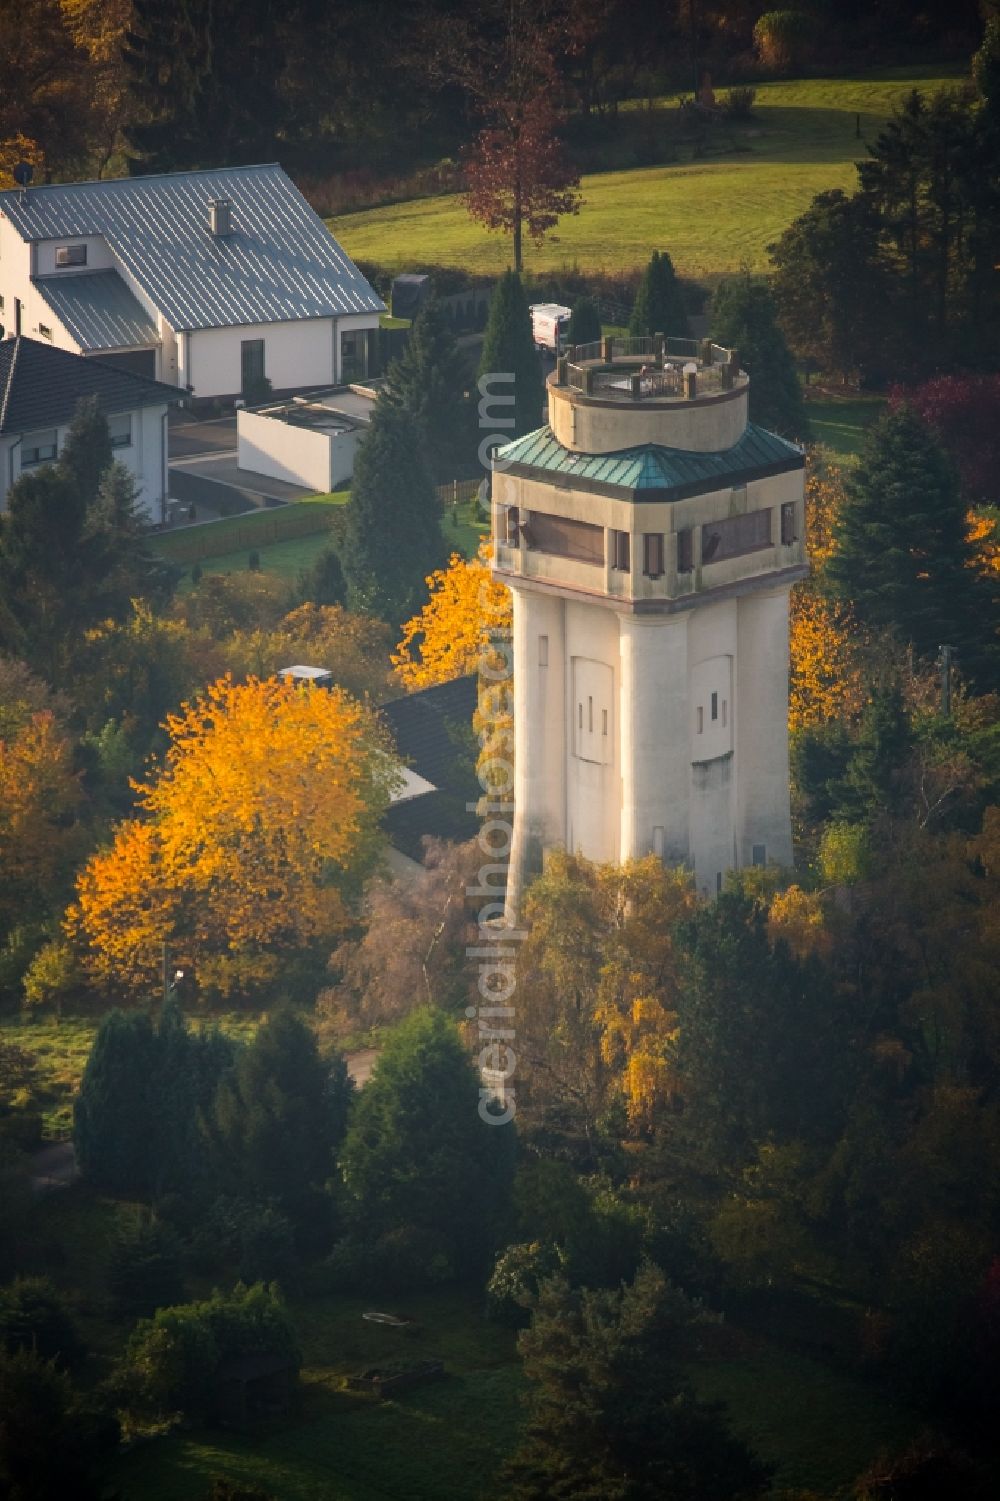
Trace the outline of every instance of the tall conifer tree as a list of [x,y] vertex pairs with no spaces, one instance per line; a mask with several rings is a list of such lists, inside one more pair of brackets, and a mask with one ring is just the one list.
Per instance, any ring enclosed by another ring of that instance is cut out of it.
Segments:
[[440,526],[440,508],[424,457],[418,429],[410,413],[383,393],[376,404],[371,424],[357,455],[341,559],[348,582],[352,608],[370,612],[396,626],[416,612],[424,602],[426,577],[445,562],[445,548]]
[[634,337],[651,337],[657,333],[677,337],[687,337],[689,330],[686,309],[671,258],[667,251],[654,251],[640,283],[629,324],[629,334]]
[[406,349],[388,370],[386,385],[391,400],[409,413],[418,428],[427,465],[436,484],[444,484],[462,475],[469,468],[473,445],[466,372],[451,326],[439,301],[432,296],[414,319]]
[[992,591],[972,567],[966,512],[956,472],[933,431],[905,402],[887,413],[869,431],[857,468],[847,485],[847,502],[835,531],[835,550],[825,573],[835,594],[852,602],[858,619],[868,626],[893,629],[904,643],[912,643],[919,654],[930,659],[944,643],[954,648],[957,665],[982,688],[997,683],[997,611]]
[[[479,367],[481,389],[486,382],[493,402],[493,424],[500,430],[512,416],[512,424],[507,430],[510,440],[537,429],[543,422],[544,386],[539,358],[535,349],[527,300],[519,274],[508,269],[494,288]],[[513,408],[500,404],[512,394],[514,398]]]
[[750,376],[749,408],[751,421],[786,437],[804,441],[808,436],[809,427],[801,388],[787,344],[777,322],[773,298],[765,284],[753,281],[747,272],[721,283],[712,303],[712,333],[720,343],[738,349],[741,365]]

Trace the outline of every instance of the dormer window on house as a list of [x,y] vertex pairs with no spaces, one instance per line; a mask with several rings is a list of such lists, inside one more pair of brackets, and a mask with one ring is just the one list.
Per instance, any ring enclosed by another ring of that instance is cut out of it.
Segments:
[[87,244],[74,244],[57,247],[55,253],[55,264],[57,268],[77,267],[87,265]]

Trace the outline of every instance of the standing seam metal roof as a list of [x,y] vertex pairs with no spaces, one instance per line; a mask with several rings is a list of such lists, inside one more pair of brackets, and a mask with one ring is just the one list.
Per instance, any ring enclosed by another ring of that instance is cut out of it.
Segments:
[[735,446],[718,452],[696,452],[649,444],[605,454],[575,453],[559,443],[547,425],[497,450],[495,466],[501,470],[512,466],[535,469],[588,483],[635,492],[685,492],[733,483],[733,477],[757,470],[774,471],[775,467],[794,468],[803,464],[803,451],[796,445],[751,423]]
[[117,273],[112,270],[64,277],[55,276],[36,279],[35,286],[47,304],[83,351],[126,349],[157,346],[160,342],[155,325]]
[[[25,241],[100,236],[156,308],[177,331],[384,311],[385,305],[278,164],[273,164],[49,186],[0,193],[0,207]],[[208,227],[208,202],[221,197],[230,200],[232,232],[224,237],[213,236]]]

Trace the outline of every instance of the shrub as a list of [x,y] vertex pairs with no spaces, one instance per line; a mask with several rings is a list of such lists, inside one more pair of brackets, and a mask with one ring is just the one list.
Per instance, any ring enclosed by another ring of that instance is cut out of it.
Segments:
[[543,1280],[556,1274],[560,1268],[562,1259],[556,1247],[535,1242],[509,1245],[497,1258],[493,1273],[487,1285],[487,1314],[490,1319],[512,1329],[527,1328],[531,1320],[530,1307]]
[[216,1373],[226,1361],[254,1355],[286,1356],[297,1371],[301,1358],[289,1316],[277,1292],[260,1284],[249,1288],[239,1284],[229,1295],[218,1292],[205,1301],[159,1309],[152,1319],[140,1321],[131,1337],[113,1383],[123,1409],[135,1416],[163,1420],[179,1412],[191,1420],[204,1420],[212,1410]]
[[203,571],[200,563],[195,562],[190,569],[190,580],[192,585],[196,586],[201,580],[203,575]]
[[355,1236],[347,1236],[338,1241],[325,1261],[326,1285],[332,1293],[356,1293],[364,1287],[368,1259],[363,1242]]
[[768,11],[760,16],[754,28],[753,37],[761,62],[767,67],[782,71],[792,68],[802,59],[813,28],[809,15],[798,9]]
[[250,551],[248,558],[248,570],[254,572],[260,571],[261,566],[260,553],[255,549]]
[[34,1350],[41,1359],[54,1362],[62,1368],[70,1368],[80,1363],[86,1353],[86,1347],[61,1295],[46,1277],[20,1277],[0,1291],[0,1343],[9,1353],[21,1349]]
[[192,1252],[200,1268],[217,1270],[226,1265],[234,1267],[240,1280],[248,1283],[288,1279],[296,1262],[292,1225],[273,1200],[256,1201],[246,1198],[223,1196],[214,1201],[193,1239]]
[[730,88],[723,102],[723,109],[726,115],[733,119],[739,119],[744,120],[752,118],[754,104],[756,97],[756,89],[748,86]]
[[183,1295],[180,1243],[172,1230],[146,1214],[140,1214],[120,1231],[112,1250],[107,1272],[107,1282],[116,1315],[150,1316],[159,1308],[177,1303]]
[[71,1000],[83,989],[84,979],[73,949],[64,941],[49,941],[37,952],[26,970],[23,982],[24,998],[27,1006],[35,1011],[51,1006],[59,1013],[64,1002]]
[[403,1293],[443,1285],[455,1277],[455,1266],[446,1239],[432,1230],[410,1225],[405,1225],[390,1230],[375,1242],[369,1264],[371,1281],[378,1289],[393,1293]]

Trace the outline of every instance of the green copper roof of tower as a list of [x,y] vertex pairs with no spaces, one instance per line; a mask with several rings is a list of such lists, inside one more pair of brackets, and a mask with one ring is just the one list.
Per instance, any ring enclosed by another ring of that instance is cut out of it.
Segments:
[[804,465],[804,452],[799,446],[751,423],[735,446],[720,452],[695,452],[649,444],[606,454],[577,453],[562,446],[547,425],[497,450],[494,465],[508,473],[542,477],[549,483],[605,494],[629,493],[637,500],[678,499],[800,468]]

